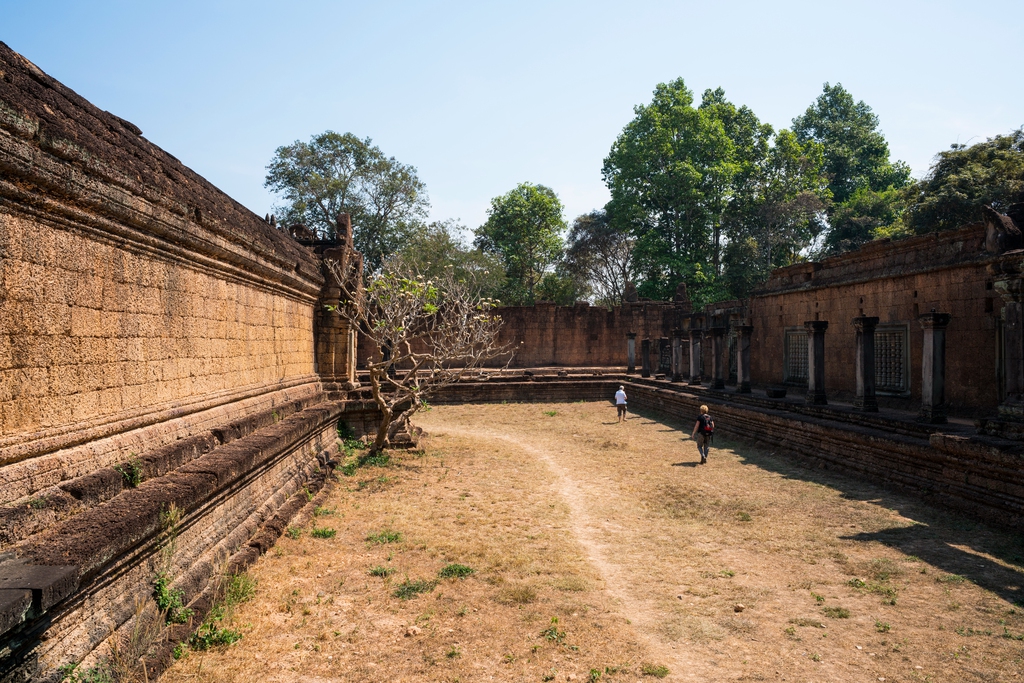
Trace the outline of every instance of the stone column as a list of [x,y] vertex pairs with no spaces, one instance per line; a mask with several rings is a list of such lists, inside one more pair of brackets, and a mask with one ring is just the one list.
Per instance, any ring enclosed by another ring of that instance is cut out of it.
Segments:
[[636,372],[635,363],[635,347],[636,333],[632,332],[627,333],[627,359],[628,363],[627,368],[627,374],[632,374]]
[[725,346],[725,338],[726,328],[723,326],[715,326],[711,328],[712,340],[713,376],[710,388],[716,390],[724,390],[725,386],[725,367],[728,361],[727,350]]
[[683,366],[682,341],[683,331],[677,328],[672,331],[672,371],[671,382],[682,382]]
[[878,412],[878,407],[875,392],[875,329],[879,321],[879,317],[859,316],[852,319],[852,323],[856,330],[855,370],[856,378],[856,394],[854,402],[854,410],[866,412]]
[[922,368],[922,406],[919,415],[919,421],[934,424],[943,424],[947,422],[944,392],[945,348],[945,330],[951,318],[951,314],[937,313],[933,309],[931,313],[920,315],[919,321],[924,331]]
[[649,378],[651,375],[650,359],[651,351],[651,341],[648,337],[641,341],[641,364],[642,368],[641,375],[644,378]]
[[1024,281],[1019,277],[1011,279],[994,281],[994,287],[1000,294],[1004,302],[1002,310],[1003,344],[1004,399],[999,408],[1000,417],[1018,421],[1024,419]]
[[825,374],[824,368],[825,346],[825,332],[828,326],[828,321],[805,321],[804,326],[807,331],[808,343],[808,387],[806,397],[806,403],[816,405],[826,405],[827,401],[824,384]]
[[701,342],[702,335],[702,329],[690,329],[690,372],[689,385],[701,385],[700,368]]
[[737,393],[751,393],[750,376],[750,351],[751,337],[753,325],[736,325],[737,337]]

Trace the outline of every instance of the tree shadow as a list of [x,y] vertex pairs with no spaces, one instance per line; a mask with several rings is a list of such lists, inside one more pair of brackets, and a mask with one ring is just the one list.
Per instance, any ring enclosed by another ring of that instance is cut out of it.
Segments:
[[1024,534],[987,524],[949,507],[947,501],[929,501],[921,495],[859,478],[854,475],[819,467],[792,459],[755,443],[733,438],[723,439],[714,447],[733,451],[743,463],[795,480],[815,483],[839,491],[842,497],[895,511],[905,518],[903,524],[878,531],[845,535],[838,538],[862,542],[875,541],[921,560],[946,574],[935,576],[937,580],[955,583],[962,577],[1012,603],[1024,606]]

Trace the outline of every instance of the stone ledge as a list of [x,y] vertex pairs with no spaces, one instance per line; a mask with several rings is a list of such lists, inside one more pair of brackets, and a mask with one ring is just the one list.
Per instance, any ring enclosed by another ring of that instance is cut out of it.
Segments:
[[19,559],[0,564],[0,589],[36,589],[35,585],[24,585],[23,568],[27,566],[60,568],[60,575],[53,574],[52,586],[45,589],[40,582],[38,611],[44,612],[98,575],[106,565],[160,533],[160,514],[173,504],[187,513],[195,510],[257,469],[268,466],[278,458],[290,452],[306,438],[334,420],[343,412],[337,403],[322,403],[299,412],[221,447],[171,472],[144,482],[137,488],[124,491],[107,502],[87,510],[21,543],[14,549]]
[[24,620],[29,609],[32,605],[33,599],[32,591],[27,589],[0,589],[0,633],[5,632],[18,625]]

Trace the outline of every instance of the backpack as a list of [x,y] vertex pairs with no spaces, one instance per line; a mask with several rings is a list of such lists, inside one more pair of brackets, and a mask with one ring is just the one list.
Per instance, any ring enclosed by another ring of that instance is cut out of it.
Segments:
[[700,432],[712,438],[714,432],[713,420],[709,414],[705,414],[698,417],[701,423]]

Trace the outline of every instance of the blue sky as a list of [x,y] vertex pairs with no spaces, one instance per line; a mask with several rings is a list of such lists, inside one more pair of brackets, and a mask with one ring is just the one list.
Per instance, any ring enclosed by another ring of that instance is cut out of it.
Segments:
[[276,147],[330,129],[371,138],[385,153],[416,167],[430,194],[432,219],[458,218],[471,229],[485,220],[490,199],[525,181],[549,185],[561,196],[568,219],[604,204],[608,195],[601,179],[601,162],[637,104],[648,102],[655,85],[682,76],[695,94],[721,85],[732,102],[749,105],[762,120],[784,128],[818,96],[824,82],[839,82],[876,111],[895,158],[906,160],[920,177],[935,154],[952,143],[977,141],[1024,125],[1024,89],[1019,87],[1020,43],[1013,35],[1020,8],[1009,2],[619,2],[215,2],[76,2],[0,0],[0,39],[95,104],[137,124],[149,138],[258,214],[269,211],[275,199],[263,188],[264,170]]

